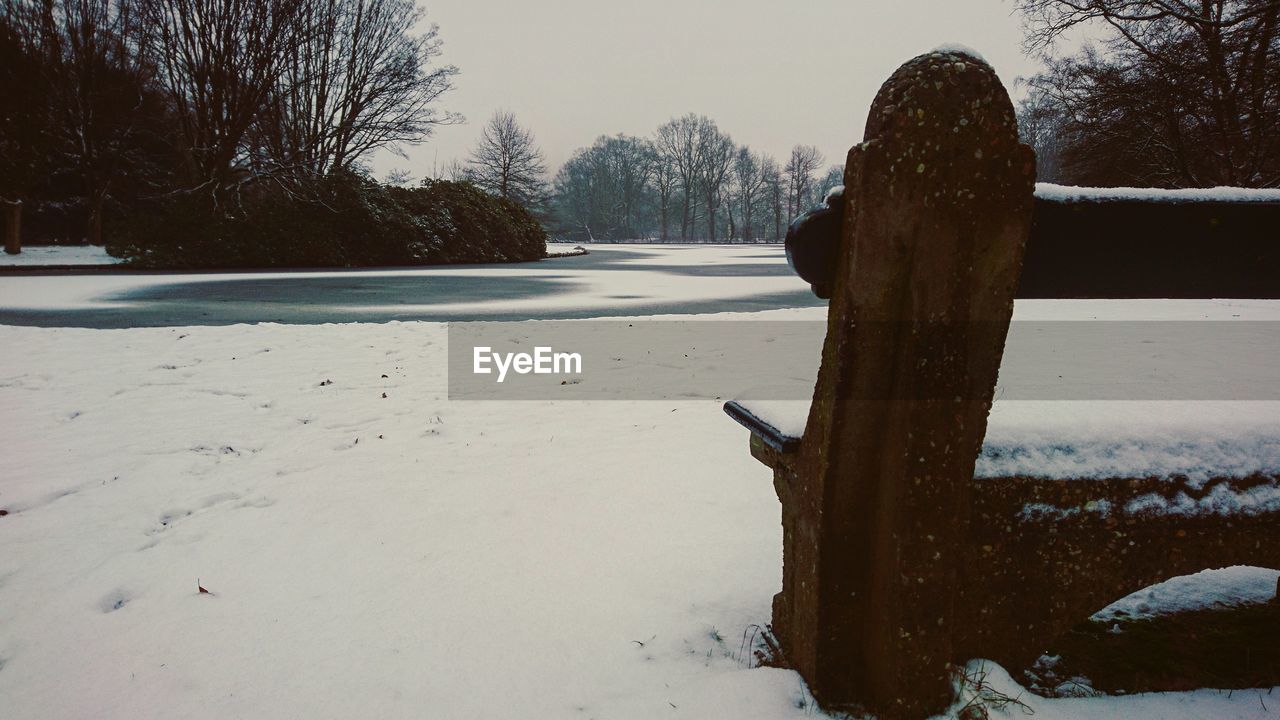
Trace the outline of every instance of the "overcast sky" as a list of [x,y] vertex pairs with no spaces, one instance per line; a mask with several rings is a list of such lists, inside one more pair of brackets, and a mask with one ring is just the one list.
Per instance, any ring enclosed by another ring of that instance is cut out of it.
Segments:
[[782,159],[796,143],[814,144],[826,155],[826,164],[841,163],[848,148],[860,138],[869,105],[881,83],[905,60],[945,43],[960,43],[981,52],[1011,89],[1016,77],[1033,73],[1036,65],[1021,55],[1019,21],[1008,0],[640,0],[424,0],[428,19],[438,24],[444,44],[442,60],[460,67],[455,89],[443,97],[442,107],[466,115],[467,124],[439,128],[429,141],[409,150],[409,160],[384,155],[374,165],[379,176],[392,169],[407,169],[416,179],[431,174],[433,165],[465,157],[488,117],[498,108],[508,109],[536,135],[552,173],[576,149],[604,134],[648,135],[669,118],[690,112],[708,115],[737,141]]

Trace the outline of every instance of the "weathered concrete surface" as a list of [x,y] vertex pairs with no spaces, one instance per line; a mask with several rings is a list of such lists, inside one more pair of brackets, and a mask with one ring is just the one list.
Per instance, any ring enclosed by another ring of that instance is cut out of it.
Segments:
[[[1255,508],[1246,502],[1250,493],[1275,493],[1280,477],[1256,475],[1243,478],[1218,478],[1202,484],[1152,478],[1042,480],[1026,478],[986,479],[974,482],[971,520],[959,579],[960,595],[955,659],[991,658],[1011,669],[1029,666],[1059,635],[1112,602],[1158,582],[1207,569],[1243,564],[1280,569],[1280,509]],[[1205,506],[1189,513],[1188,503],[1221,495],[1246,498],[1241,512],[1216,512]],[[1166,498],[1173,509],[1154,509],[1148,499]]]
[[[1112,602],[1164,580],[1213,568],[1242,564],[1280,569],[1280,510],[1269,504],[1250,504],[1251,492],[1267,498],[1280,490],[1280,476],[1255,474],[1247,477],[1217,477],[1201,484],[1166,478],[1053,479],[1010,477],[975,480],[971,487],[968,532],[952,555],[958,557],[953,621],[947,623],[951,636],[951,662],[959,664],[978,657],[995,660],[1012,671],[1028,667],[1067,631]],[[782,502],[787,543],[795,542],[798,473],[802,452],[781,453],[753,435],[750,452],[774,471],[774,483]],[[1214,511],[1211,501],[1219,493],[1243,498],[1239,512]],[[785,567],[784,588],[796,583],[794,562]],[[785,591],[775,599],[775,630],[780,605],[788,602]],[[1153,497],[1169,501],[1169,508],[1151,507]],[[1188,513],[1190,503],[1200,504],[1200,512]]]
[[776,481],[783,502],[784,584],[774,604],[773,628],[790,663],[804,676],[817,699],[829,707],[860,706],[890,717],[923,718],[946,707],[952,692],[948,664],[954,656],[949,618],[955,617],[957,573],[967,532],[970,480],[984,433],[1030,221],[1035,159],[1018,141],[1013,106],[994,72],[977,58],[957,53],[930,53],[907,62],[884,84],[872,106],[864,142],[851,150],[846,167],[846,206],[842,242],[820,371],[805,438],[793,472],[779,472]]
[[964,54],[932,53],[905,63],[882,88],[872,108],[864,143],[852,149],[846,166],[844,220],[821,368],[803,439],[793,453],[753,435],[751,453],[774,470],[774,484],[783,507],[784,586],[774,600],[772,628],[785,661],[803,674],[816,698],[827,708],[868,710],[884,717],[912,720],[943,711],[952,698],[951,664],[982,656],[1015,668],[1028,666],[1058,635],[1116,599],[1171,577],[1236,563],[1280,568],[1280,510],[1274,501],[1280,477],[1257,475],[1195,484],[1174,478],[1036,479],[1021,477],[973,480],[1031,222],[1034,156],[1018,142],[1012,105],[990,67]]

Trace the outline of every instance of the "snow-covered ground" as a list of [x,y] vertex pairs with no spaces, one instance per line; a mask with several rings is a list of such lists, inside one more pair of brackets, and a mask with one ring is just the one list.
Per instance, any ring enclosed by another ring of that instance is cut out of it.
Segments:
[[[445,718],[785,718],[817,715],[796,673],[748,666],[753,627],[766,623],[781,574],[779,511],[767,469],[748,456],[747,433],[722,414],[718,402],[451,402],[446,399],[446,330],[436,322],[305,326],[271,325],[111,330],[0,328],[0,546],[0,716],[8,718],[440,717]],[[1270,718],[1256,691],[1202,691],[1111,698],[1025,699],[1039,718]],[[1022,691],[996,667],[988,680],[1011,695]],[[1240,594],[1225,582],[1215,586],[1223,595]]]
[[1,328],[0,424],[6,433],[0,467],[0,623],[0,692],[7,717],[631,717],[716,715],[728,703],[738,717],[800,717],[801,683],[788,671],[746,669],[740,639],[750,625],[767,620],[771,588],[780,581],[776,508],[766,471],[747,455],[742,433],[712,405],[447,403],[442,324],[385,325],[273,326],[105,331]]
[[0,252],[0,268],[11,267],[100,265],[121,263],[121,260],[107,254],[102,246],[83,245],[81,246],[25,246],[17,256]]

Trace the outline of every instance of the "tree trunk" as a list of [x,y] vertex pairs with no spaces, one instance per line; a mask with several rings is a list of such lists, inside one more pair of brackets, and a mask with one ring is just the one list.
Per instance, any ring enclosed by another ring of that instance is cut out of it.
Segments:
[[21,253],[21,245],[20,226],[22,201],[2,201],[5,211],[4,234],[4,249],[7,254],[15,255]]
[[715,222],[716,212],[712,204],[712,198],[708,196],[707,201],[708,225],[709,234],[708,237],[708,242],[715,242],[716,234]]
[[94,192],[89,199],[89,212],[86,233],[86,240],[90,245],[99,246],[103,245],[102,234],[102,228],[103,210],[105,202],[105,192]]
[[687,189],[684,194],[681,230],[681,242],[688,242],[688,234],[690,215],[690,196]]
[[669,205],[669,197],[662,196],[660,206],[660,236],[661,242],[665,243],[669,241],[668,223]]

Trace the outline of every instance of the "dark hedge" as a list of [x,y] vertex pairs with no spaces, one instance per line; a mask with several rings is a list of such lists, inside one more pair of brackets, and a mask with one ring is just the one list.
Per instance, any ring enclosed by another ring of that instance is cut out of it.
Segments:
[[318,180],[302,194],[264,186],[216,204],[211,197],[198,193],[182,193],[151,201],[122,217],[113,218],[105,231],[108,252],[141,267],[170,268],[356,267],[529,261],[544,257],[546,236],[540,224],[525,208],[511,201],[489,195],[467,182],[428,181],[416,188],[387,187],[355,174],[339,173]]

